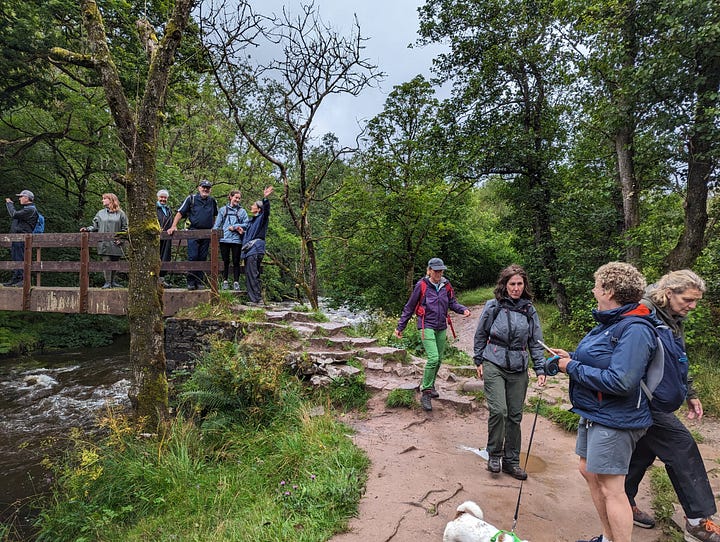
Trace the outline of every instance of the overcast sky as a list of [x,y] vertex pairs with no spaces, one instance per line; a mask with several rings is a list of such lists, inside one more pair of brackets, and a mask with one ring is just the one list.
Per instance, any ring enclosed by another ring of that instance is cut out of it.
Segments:
[[[362,124],[382,111],[385,99],[394,86],[409,81],[418,74],[430,77],[432,60],[441,50],[440,46],[416,47],[409,49],[408,45],[417,41],[418,19],[417,8],[423,4],[424,0],[314,0],[323,21],[344,36],[349,36],[356,14],[362,38],[370,38],[365,43],[364,58],[377,65],[379,70],[386,73],[386,77],[380,84],[379,88],[368,88],[359,96],[332,96],[323,102],[316,125],[316,137],[328,132],[336,133],[342,144],[352,145],[359,130],[358,124]],[[281,13],[282,5],[287,5],[290,13],[299,9],[300,1],[262,0],[255,7],[262,13]]]

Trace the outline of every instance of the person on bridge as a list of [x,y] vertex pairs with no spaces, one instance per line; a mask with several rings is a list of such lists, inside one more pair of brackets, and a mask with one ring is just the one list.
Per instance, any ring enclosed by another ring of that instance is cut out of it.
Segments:
[[219,247],[224,266],[222,289],[225,290],[229,289],[228,277],[229,273],[230,258],[232,255],[232,261],[234,277],[233,290],[240,290],[239,280],[240,270],[240,258],[243,235],[250,221],[247,212],[240,204],[241,194],[240,190],[232,190],[228,196],[228,203],[220,209],[213,227],[217,230],[221,230],[222,236],[219,242]]
[[[102,198],[103,209],[96,213],[91,226],[81,228],[80,232],[120,233],[128,231],[128,218],[120,206],[118,196],[113,193],[103,193]],[[98,241],[97,250],[103,261],[118,261],[124,254],[123,243],[121,239]],[[105,280],[103,289],[123,287],[115,280],[116,270],[103,271]]]
[[441,258],[432,258],[428,261],[426,276],[417,282],[402,312],[394,333],[395,338],[401,339],[404,331],[412,315],[417,314],[417,327],[421,332],[421,339],[427,358],[420,387],[422,408],[426,411],[432,411],[431,399],[440,397],[434,385],[442,361],[447,343],[446,338],[449,319],[448,309],[469,318],[471,313],[469,309],[458,302],[448,279],[443,276],[446,266]]
[[273,186],[265,187],[263,200],[254,202],[251,206],[252,217],[245,231],[241,252],[241,256],[245,265],[246,289],[250,303],[257,304],[262,301],[260,276],[262,259],[265,253],[265,239],[268,227],[270,211],[270,203],[268,198],[273,192]]
[[[6,197],[6,205],[8,213],[12,219],[10,233],[32,233],[37,223],[39,215],[37,210],[34,205],[34,194],[29,190],[23,190],[17,195],[21,208],[17,210],[12,199]],[[25,242],[17,241],[11,243],[11,260],[20,262],[24,261]],[[23,280],[23,268],[14,269],[10,282],[3,283],[3,286],[11,287],[22,286]]]
[[546,380],[543,348],[538,341],[542,341],[543,337],[537,312],[533,305],[528,276],[521,266],[512,264],[500,272],[494,291],[494,298],[485,303],[474,337],[474,360],[478,378],[482,379],[489,412],[487,446],[488,457],[487,470],[494,474],[503,472],[519,480],[525,480],[528,473],[520,466],[521,424],[529,380],[528,370],[531,359],[539,386],[544,386]]
[[[172,225],[173,219],[172,209],[168,205],[169,193],[166,189],[162,189],[157,192],[156,210],[159,225],[162,232],[167,232]],[[161,262],[167,262],[171,260],[171,247],[172,241],[169,239],[160,240],[160,258]],[[170,287],[171,285],[165,281],[166,271],[160,270],[160,285],[163,287]]]
[[[212,183],[204,179],[198,183],[198,192],[187,197],[178,210],[171,226],[167,231],[171,235],[175,232],[181,219],[187,219],[190,225],[189,230],[211,229],[218,213],[218,208],[216,200],[210,194],[212,187]],[[188,261],[207,261],[210,245],[210,238],[205,239],[188,239]],[[187,273],[187,290],[201,290],[205,288],[204,281],[205,275],[203,271],[195,270]]]
[[[717,511],[715,499],[702,456],[691,433],[673,412],[666,412],[658,408],[651,402],[650,406],[653,422],[647,432],[638,442],[631,458],[628,474],[625,479],[625,491],[632,507],[634,524],[644,528],[651,528],[655,526],[654,518],[637,507],[635,499],[640,482],[657,457],[662,461],[685,514],[685,539],[700,542],[720,542],[720,525],[713,522],[712,517]],[[668,272],[655,284],[648,288],[641,303],[653,311],[660,320],[671,329],[676,337],[684,338],[684,322],[690,311],[696,308],[706,289],[704,280],[689,269]],[[688,378],[687,406],[689,419],[701,419],[703,415],[703,406],[692,385],[692,379]]]

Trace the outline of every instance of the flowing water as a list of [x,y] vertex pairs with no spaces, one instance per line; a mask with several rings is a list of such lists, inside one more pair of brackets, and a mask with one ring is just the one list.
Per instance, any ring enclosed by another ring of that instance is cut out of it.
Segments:
[[[112,346],[93,350],[47,354],[36,354],[26,357],[0,360],[0,521],[13,521],[19,526],[26,522],[27,504],[33,496],[47,490],[50,480],[48,473],[39,463],[45,456],[60,453],[63,439],[73,427],[92,428],[98,414],[109,404],[128,404],[127,393],[130,380],[130,372],[127,340],[121,340]],[[57,437],[54,445],[48,446]]]

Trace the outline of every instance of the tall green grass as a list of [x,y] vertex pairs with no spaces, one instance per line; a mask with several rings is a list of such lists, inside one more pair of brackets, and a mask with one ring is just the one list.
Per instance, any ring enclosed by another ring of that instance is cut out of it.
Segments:
[[[123,417],[112,415],[103,422],[107,436],[98,442],[74,434],[66,460],[51,466],[58,480],[51,497],[45,502],[38,519],[38,541],[250,541],[323,541],[346,528],[348,519],[354,515],[367,478],[368,459],[348,438],[349,429],[336,421],[330,409],[313,409],[314,403],[296,379],[273,368],[277,365],[269,348],[257,360],[243,348],[225,346],[215,351],[200,363],[200,370],[183,386],[186,391],[178,416],[155,436],[141,436]],[[234,393],[246,395],[241,399],[221,396]],[[258,370],[264,363],[270,368],[265,371]]]

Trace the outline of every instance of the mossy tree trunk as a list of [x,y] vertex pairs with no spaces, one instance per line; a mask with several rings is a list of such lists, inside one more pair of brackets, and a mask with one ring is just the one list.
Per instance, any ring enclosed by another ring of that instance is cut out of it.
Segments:
[[101,14],[95,0],[81,0],[81,4],[90,54],[79,54],[59,48],[50,51],[54,60],[86,67],[96,72],[100,77],[126,160],[126,173],[115,179],[126,187],[127,195],[127,211],[129,226],[129,281],[128,312],[130,335],[130,358],[134,377],[130,392],[130,398],[138,414],[150,428],[166,417],[168,400],[163,330],[162,291],[158,285],[159,267],[159,229],[155,208],[157,143],[161,112],[165,102],[169,76],[184,31],[188,24],[190,12],[197,0],[177,0],[171,17],[158,44],[152,33],[146,35],[146,49],[150,62],[144,93],[135,113],[131,108],[122,86],[117,67],[111,55]]

